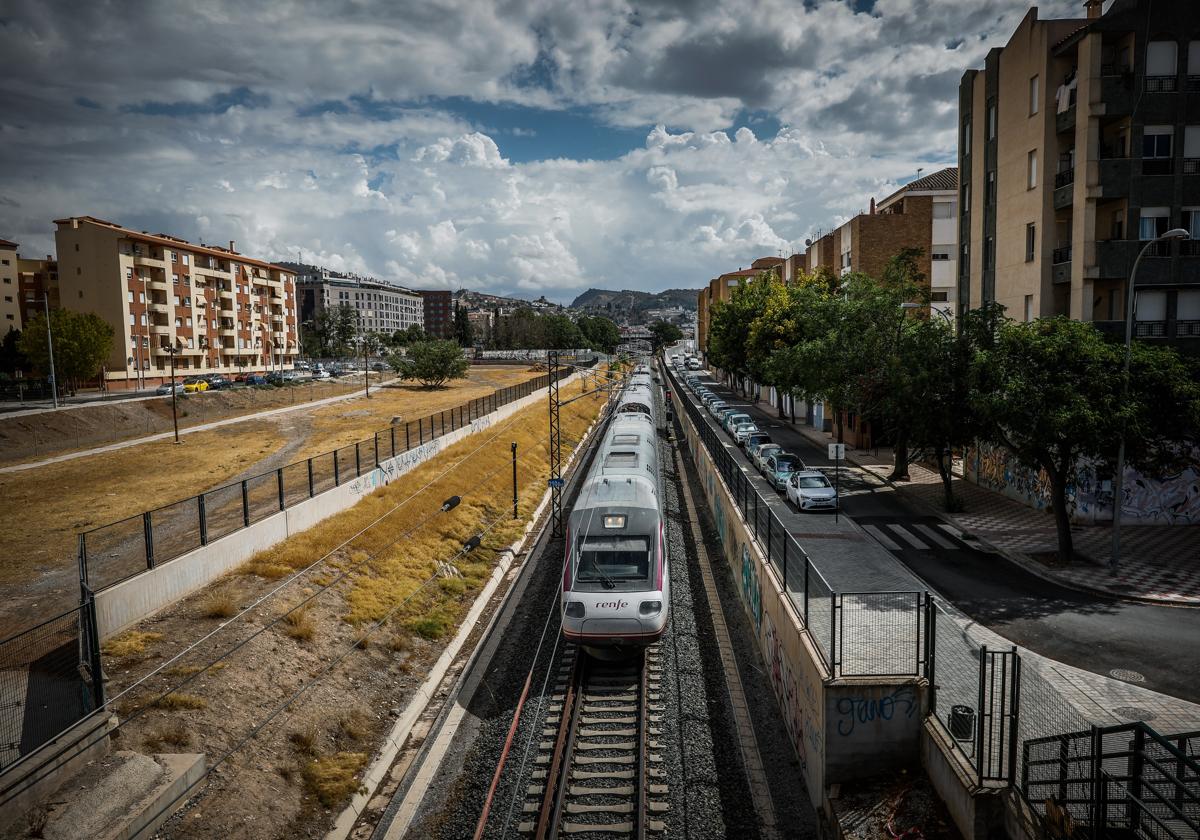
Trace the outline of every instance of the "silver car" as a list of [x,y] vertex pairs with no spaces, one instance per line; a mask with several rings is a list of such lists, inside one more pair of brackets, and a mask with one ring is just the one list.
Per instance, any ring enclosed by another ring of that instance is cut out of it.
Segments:
[[752,460],[756,468],[761,472],[765,472],[768,459],[773,455],[782,451],[782,447],[778,444],[772,443],[768,443],[759,447],[752,455]]
[[746,420],[739,423],[734,427],[733,434],[734,441],[740,444],[744,443],[749,436],[754,433],[759,431],[757,426],[752,420]]
[[750,415],[741,411],[735,411],[724,417],[723,422],[724,428],[729,434],[733,435],[737,426],[742,423],[748,422],[752,422]]
[[815,470],[804,470],[792,474],[787,484],[787,497],[800,511],[817,510],[832,510],[838,507],[837,491],[822,472]]

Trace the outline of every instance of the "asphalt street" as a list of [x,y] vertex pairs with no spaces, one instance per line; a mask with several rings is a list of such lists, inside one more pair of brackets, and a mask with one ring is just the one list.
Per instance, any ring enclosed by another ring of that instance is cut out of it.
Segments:
[[[1200,609],[1157,605],[1107,598],[1062,587],[1032,574],[998,554],[981,551],[925,508],[912,506],[886,484],[864,471],[843,464],[841,473],[842,515],[849,517],[939,595],[982,624],[1018,644],[1059,661],[1106,676],[1115,670],[1134,672],[1144,678],[1141,686],[1200,704]],[[834,467],[825,450],[777,418],[710,380],[707,384],[732,406],[743,407],[775,442],[801,457],[808,467],[828,470],[832,481]],[[832,516],[827,513],[810,513],[805,516]]]

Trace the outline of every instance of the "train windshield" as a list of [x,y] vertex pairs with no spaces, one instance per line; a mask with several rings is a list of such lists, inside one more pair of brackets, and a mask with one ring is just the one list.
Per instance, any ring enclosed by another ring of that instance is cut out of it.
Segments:
[[581,542],[579,553],[580,558],[576,578],[576,583],[594,583],[606,588],[613,588],[620,582],[649,580],[650,571],[650,541],[648,537],[610,536],[586,536]]

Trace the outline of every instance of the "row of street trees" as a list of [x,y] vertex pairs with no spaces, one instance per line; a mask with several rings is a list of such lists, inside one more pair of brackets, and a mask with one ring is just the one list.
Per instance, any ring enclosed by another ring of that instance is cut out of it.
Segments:
[[1134,342],[1128,397],[1122,400],[1123,346],[1110,341],[1091,324],[1059,317],[1015,323],[996,304],[964,313],[957,324],[931,310],[924,278],[916,266],[920,251],[906,249],[892,259],[878,279],[857,272],[837,277],[826,270],[802,276],[785,286],[772,271],[741,284],[711,310],[707,352],[710,363],[726,372],[735,388],[745,389],[752,380],[804,401],[825,400],[832,405],[839,441],[846,411],[868,419],[895,442],[896,459],[892,478],[907,478],[909,450],[937,463],[948,511],[959,508],[951,484],[952,453],[980,441],[1006,447],[1025,468],[1044,471],[1049,483],[1061,559],[1072,559],[1073,549],[1067,506],[1068,489],[1082,464],[1112,475],[1121,433],[1125,434],[1129,466],[1148,472],[1176,469],[1191,456],[1200,431],[1200,367],[1169,349]]
[[43,313],[36,314],[21,331],[9,328],[0,344],[0,373],[13,377],[19,372],[26,376],[36,371],[47,377],[51,370],[49,332],[53,335],[54,370],[59,388],[75,390],[82,384],[97,378],[113,348],[114,328],[94,313],[83,313],[60,309],[51,311],[49,322]]

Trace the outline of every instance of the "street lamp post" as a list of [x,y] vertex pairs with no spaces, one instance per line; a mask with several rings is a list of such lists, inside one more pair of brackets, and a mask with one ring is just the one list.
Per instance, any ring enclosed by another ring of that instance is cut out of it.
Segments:
[[167,347],[170,360],[171,389],[173,422],[174,432],[174,442],[179,445],[180,442],[178,424],[175,361],[177,350],[176,346],[172,344]]
[[53,343],[52,330],[48,300],[48,292],[44,292],[44,302],[47,330],[48,352],[50,367],[50,384],[54,409],[58,409],[57,392],[57,385],[53,351]]
[[[1131,344],[1136,302],[1135,291],[1135,283],[1136,275],[1141,259],[1152,246],[1161,241],[1180,240],[1190,239],[1190,233],[1186,229],[1176,228],[1168,231],[1146,243],[1139,252],[1132,267],[1126,296],[1125,317],[1125,332],[1122,377],[1122,389],[1120,407],[1124,411],[1128,396],[1131,356]],[[1125,419],[1123,414],[1121,422],[1121,430],[1115,474],[1113,478],[1113,525],[1111,553],[1109,564],[1110,572],[1115,573],[1119,565],[1120,555],[1121,510],[1123,501],[1123,477],[1125,465]]]

